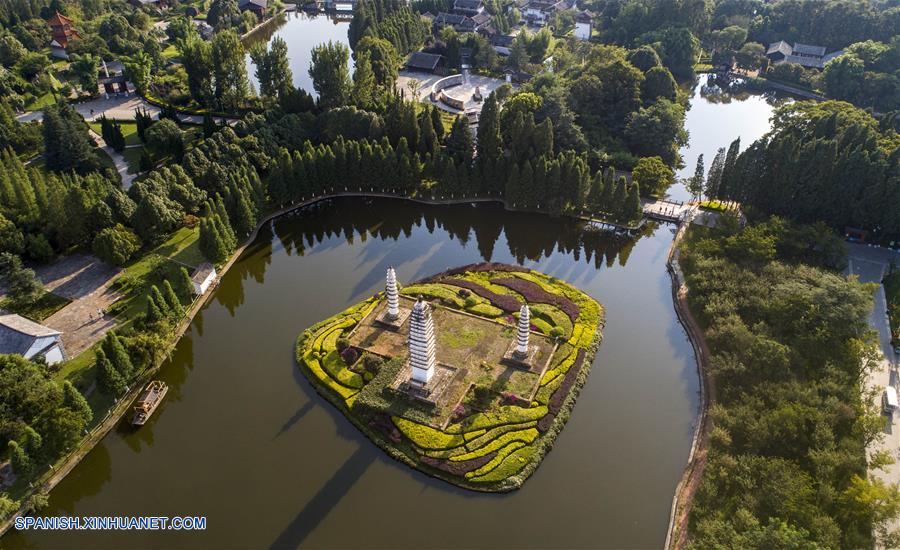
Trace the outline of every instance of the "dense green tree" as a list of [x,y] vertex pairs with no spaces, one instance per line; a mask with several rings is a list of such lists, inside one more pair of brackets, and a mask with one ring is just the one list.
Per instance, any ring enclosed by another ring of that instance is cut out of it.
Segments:
[[267,51],[265,44],[258,44],[250,50],[250,55],[256,68],[255,75],[259,84],[261,94],[270,97],[280,97],[293,89],[293,77],[289,62],[287,45],[283,38],[276,36]]
[[632,172],[633,180],[639,185],[642,192],[649,196],[658,196],[664,193],[667,188],[674,182],[674,172],[664,163],[660,157],[644,157],[639,160]]
[[71,57],[70,70],[74,75],[82,91],[92,95],[96,94],[99,86],[98,79],[99,68],[100,62],[98,57],[90,54],[79,55],[74,53]]
[[309,75],[313,82],[313,86],[319,97],[319,104],[324,108],[333,108],[346,104],[349,98],[351,87],[348,69],[349,55],[349,50],[341,43],[329,41],[313,48],[311,62],[309,70]]
[[54,170],[68,170],[89,171],[94,165],[93,145],[88,134],[88,129],[80,115],[67,103],[62,102],[45,108],[42,121],[44,144],[44,157],[48,168]]
[[244,48],[237,33],[232,30],[216,32],[211,42],[211,51],[212,73],[214,80],[214,96],[223,109],[234,110],[241,106],[249,93],[249,83],[247,79]]
[[114,367],[110,360],[106,357],[105,352],[101,349],[97,349],[96,354],[95,368],[97,375],[97,382],[101,392],[110,396],[118,396],[125,392],[126,384],[121,375]]
[[177,294],[184,303],[190,302],[193,297],[194,289],[191,277],[186,268],[182,267],[178,270],[178,274],[175,278],[174,286]]
[[0,253],[0,283],[7,293],[12,303],[23,305],[33,303],[43,292],[43,286],[37,278],[33,270],[24,267],[20,258],[8,252]]
[[447,150],[457,164],[470,165],[473,157],[474,141],[467,119],[463,116],[458,116],[455,120],[446,142]]
[[125,227],[121,224],[118,224],[113,227],[106,228],[97,234],[93,241],[92,248],[95,255],[103,261],[113,265],[122,266],[141,248],[141,242],[137,235],[131,230]]
[[10,440],[7,447],[7,451],[14,473],[18,476],[26,476],[30,474],[32,470],[32,462],[26,451],[15,440]]
[[701,153],[697,159],[694,175],[689,178],[685,181],[685,186],[687,190],[695,200],[702,196],[705,179],[705,171],[703,154]]

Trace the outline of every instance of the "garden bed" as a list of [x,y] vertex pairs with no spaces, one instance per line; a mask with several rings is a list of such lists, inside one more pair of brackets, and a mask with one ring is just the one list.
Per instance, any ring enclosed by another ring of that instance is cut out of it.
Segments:
[[[463,371],[446,400],[438,406],[427,406],[390,388],[407,362],[406,332],[384,328],[374,322],[386,302],[381,293],[304,331],[297,340],[297,363],[316,389],[346,415],[348,419],[391,456],[427,474],[468,489],[493,493],[518,489],[536,469],[564,425],[589,372],[592,360],[601,340],[603,310],[595,300],[566,283],[524,268],[502,264],[479,264],[445,272],[403,288],[405,307],[415,295],[432,302],[439,361]],[[512,300],[519,305],[525,298],[537,308],[530,341],[540,349],[539,369],[531,372],[502,364],[501,359],[515,333],[515,315],[492,314],[512,311]]]

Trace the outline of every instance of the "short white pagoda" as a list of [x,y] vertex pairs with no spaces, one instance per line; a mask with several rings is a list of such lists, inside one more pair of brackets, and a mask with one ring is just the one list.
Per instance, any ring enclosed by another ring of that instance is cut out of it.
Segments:
[[528,353],[528,349],[530,329],[530,311],[527,304],[523,304],[520,310],[517,334],[517,344],[515,352],[519,357],[525,357]]
[[385,294],[387,299],[387,308],[383,310],[376,319],[378,323],[389,329],[396,331],[400,329],[410,313],[409,309],[400,307],[399,293],[397,279],[395,271],[393,267],[388,267],[386,274]]
[[414,386],[424,387],[431,379],[434,374],[436,362],[435,354],[436,346],[434,327],[431,308],[428,303],[419,298],[411,310],[408,341],[409,353],[409,362],[411,370],[409,382]]
[[503,357],[503,361],[524,368],[531,369],[537,366],[535,362],[537,353],[540,346],[529,346],[530,328],[530,310],[527,304],[523,304],[520,309],[515,340],[511,342],[506,352]]
[[388,304],[387,318],[394,320],[398,318],[400,313],[399,306],[399,297],[395,271],[393,267],[389,267],[386,276],[386,293]]

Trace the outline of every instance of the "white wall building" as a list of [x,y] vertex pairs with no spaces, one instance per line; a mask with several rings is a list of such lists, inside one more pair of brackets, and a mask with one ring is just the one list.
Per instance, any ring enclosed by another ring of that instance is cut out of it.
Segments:
[[214,265],[207,263],[202,263],[195,271],[191,277],[194,289],[194,294],[199,296],[204,294],[215,280],[216,276],[217,276]]
[[47,364],[55,364],[66,360],[67,358],[61,338],[61,332],[42,325],[15,314],[0,315],[0,354],[18,354],[28,359],[44,358]]
[[584,40],[590,40],[592,33],[592,18],[590,14],[584,11],[576,13],[575,22],[574,36],[579,39]]

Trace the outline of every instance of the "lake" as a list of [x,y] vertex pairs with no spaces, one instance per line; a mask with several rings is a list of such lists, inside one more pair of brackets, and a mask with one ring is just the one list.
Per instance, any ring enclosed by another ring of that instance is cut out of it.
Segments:
[[[311,14],[301,11],[284,13],[281,17],[284,23],[275,21],[250,36],[244,43],[248,51],[252,44],[264,42],[268,45],[275,36],[279,37],[286,41],[294,85],[304,89],[315,97],[317,97],[308,73],[311,60],[311,51],[313,47],[330,41],[341,43],[349,47],[348,37],[349,19],[338,19],[326,14]],[[258,81],[255,76],[255,66],[247,53],[246,62],[248,76],[255,90],[259,91]],[[349,61],[351,76],[354,66],[352,56]]]
[[[5,548],[56,547],[128,548],[293,547],[584,547],[649,548],[663,545],[672,496],[686,462],[698,406],[698,379],[693,351],[675,315],[665,259],[673,237],[673,227],[652,225],[634,240],[587,232],[566,219],[505,211],[493,205],[425,206],[400,200],[344,198],[321,203],[266,227],[225,277],[159,374],[172,389],[151,421],[137,432],[123,426],[112,433],[52,492],[44,515],[200,515],[209,518],[206,531],[64,532],[12,532],[2,540]],[[524,264],[570,282],[598,299],[606,309],[604,339],[570,420],[541,466],[521,490],[501,496],[463,491],[397,463],[357,432],[345,417],[316,394],[297,367],[293,356],[295,337],[307,327],[382,289],[385,267],[395,265],[400,282],[407,283],[454,266],[486,260]],[[705,97],[697,85],[687,121],[692,143],[684,152],[688,176],[699,153],[711,160],[717,148],[742,135],[745,145],[766,131],[772,103],[758,96],[724,102]]]

